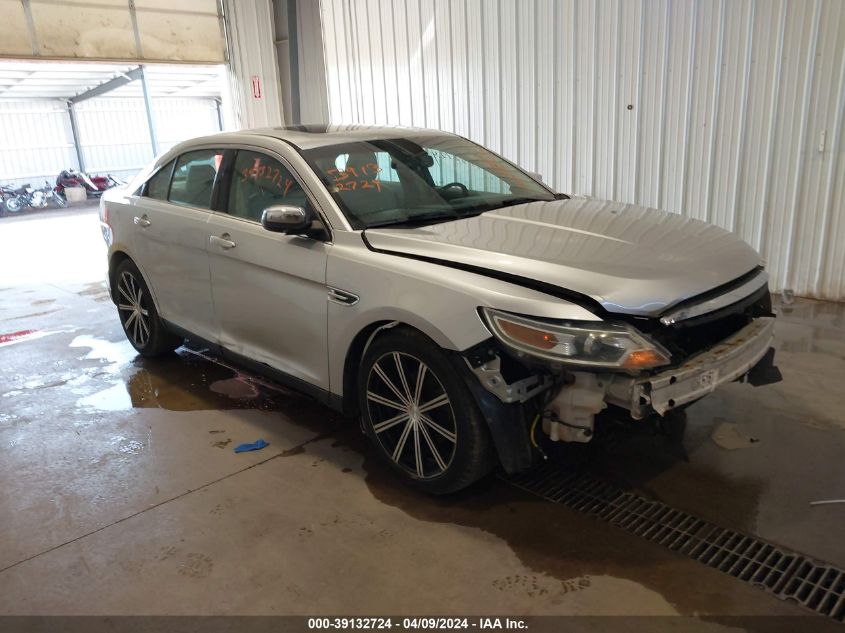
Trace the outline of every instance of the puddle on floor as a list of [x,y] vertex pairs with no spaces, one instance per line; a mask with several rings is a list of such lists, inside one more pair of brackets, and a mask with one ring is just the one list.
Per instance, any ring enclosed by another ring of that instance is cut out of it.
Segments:
[[103,411],[119,411],[131,409],[133,407],[132,398],[127,390],[124,382],[120,381],[110,387],[79,399],[76,403],[78,407],[87,407],[97,409]]
[[760,439],[749,435],[743,431],[741,425],[718,418],[714,421],[718,423],[711,436],[714,443],[721,448],[728,450],[736,450],[750,448],[759,443]]
[[222,379],[211,383],[209,387],[211,391],[235,399],[251,399],[259,396],[259,390],[255,385],[240,377]]
[[104,360],[109,363],[124,364],[128,363],[138,356],[137,352],[126,339],[116,342],[110,341],[89,335],[81,335],[76,337],[70,342],[69,347],[74,348],[88,348],[91,350],[80,358],[83,360]]
[[[176,353],[153,359],[147,359],[138,355],[128,342],[113,342],[86,335],[75,337],[70,346],[91,349],[80,359],[107,361],[103,366],[86,368],[84,373],[66,381],[72,393],[79,397],[76,402],[79,407],[108,411],[128,410],[135,408],[160,408],[175,411],[254,409],[269,411],[288,411],[310,401],[307,397],[245,374],[212,356],[180,348]],[[102,375],[108,376],[105,383],[98,377]]]
[[781,318],[779,322],[798,322],[840,329],[845,329],[845,303],[841,302],[820,301],[809,299],[799,299],[793,304],[782,304],[775,296],[774,307],[775,311]]

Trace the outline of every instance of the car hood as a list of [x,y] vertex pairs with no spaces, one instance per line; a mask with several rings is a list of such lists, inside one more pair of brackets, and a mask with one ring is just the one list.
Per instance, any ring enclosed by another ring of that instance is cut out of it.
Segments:
[[589,296],[610,312],[654,317],[677,303],[706,292],[746,274],[761,263],[758,254],[736,235],[710,224],[671,213],[627,204],[585,199],[534,202],[495,210],[471,218],[414,228],[382,228],[365,230],[365,238],[370,247],[380,251],[429,259],[526,278]]

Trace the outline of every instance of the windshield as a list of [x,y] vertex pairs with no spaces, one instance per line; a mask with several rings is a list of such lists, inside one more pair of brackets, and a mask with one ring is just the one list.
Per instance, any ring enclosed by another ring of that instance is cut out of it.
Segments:
[[353,142],[304,150],[302,154],[323,181],[354,228],[359,229],[379,226],[424,224],[453,220],[509,205],[538,200],[553,200],[554,194],[510,164],[482,147],[464,139],[452,136],[421,136]]

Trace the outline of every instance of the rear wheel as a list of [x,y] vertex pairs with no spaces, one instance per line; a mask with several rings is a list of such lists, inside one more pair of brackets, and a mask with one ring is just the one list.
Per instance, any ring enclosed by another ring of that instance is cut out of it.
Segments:
[[428,492],[440,494],[456,491],[469,485],[487,474],[494,464],[491,440],[485,422],[469,389],[447,355],[429,339],[414,330],[399,330],[383,334],[370,345],[362,361],[359,376],[359,401],[365,429],[382,459],[408,483]]
[[115,273],[116,294],[119,317],[125,333],[131,344],[141,355],[149,357],[156,356],[173,351],[181,344],[182,340],[168,332],[159,317],[147,286],[137,267],[132,261],[127,259],[120,263]]

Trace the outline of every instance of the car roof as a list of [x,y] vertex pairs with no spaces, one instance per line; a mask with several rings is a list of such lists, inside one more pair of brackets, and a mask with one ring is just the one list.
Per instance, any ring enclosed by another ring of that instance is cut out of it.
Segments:
[[245,136],[259,136],[279,139],[289,143],[302,150],[351,142],[403,137],[448,136],[454,135],[443,131],[419,128],[392,126],[377,126],[353,124],[309,124],[288,126],[257,128],[228,132],[192,139],[180,144],[182,150],[187,149],[192,145],[214,140],[218,141],[222,139],[243,142]]

